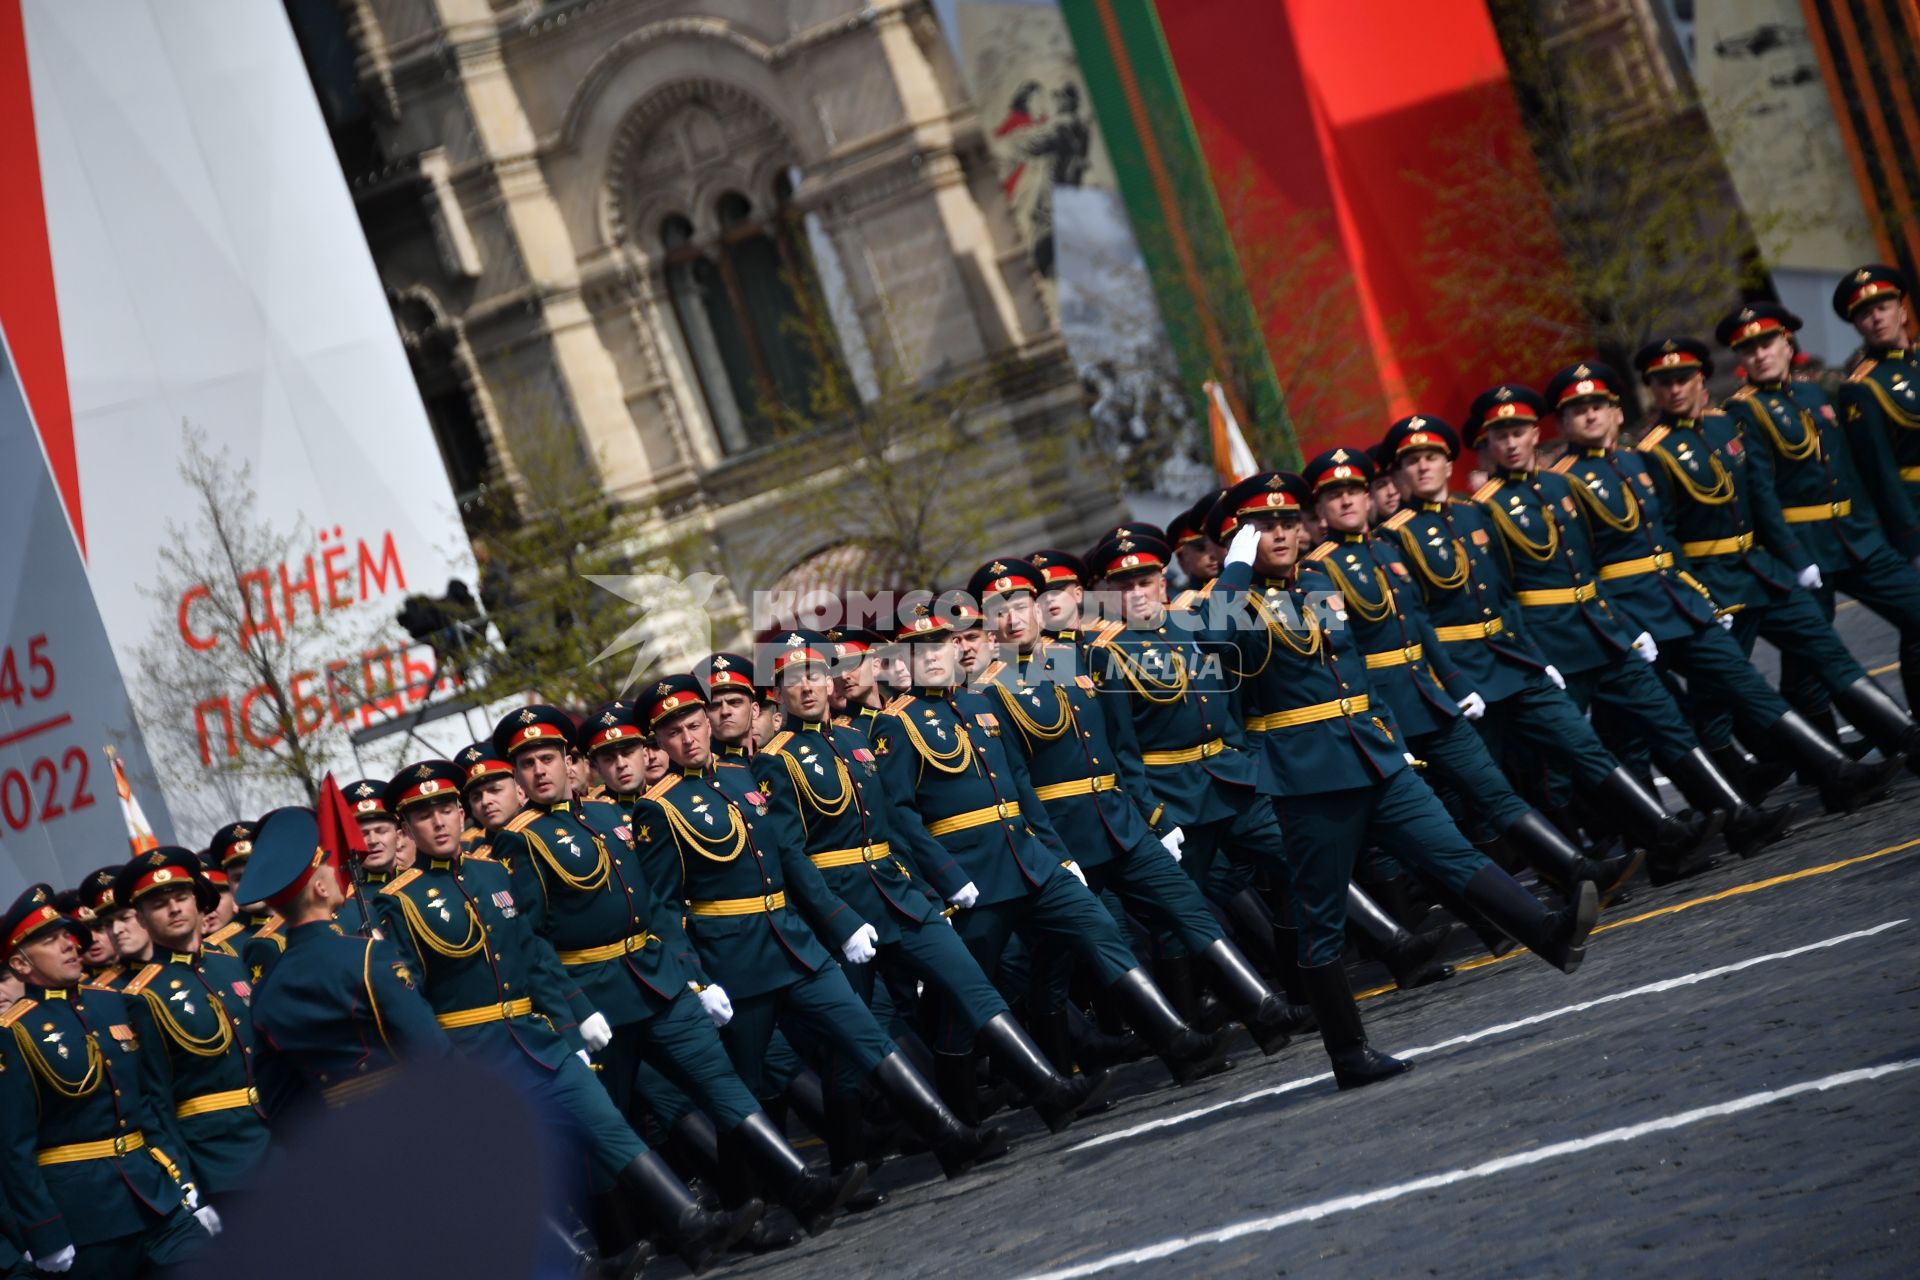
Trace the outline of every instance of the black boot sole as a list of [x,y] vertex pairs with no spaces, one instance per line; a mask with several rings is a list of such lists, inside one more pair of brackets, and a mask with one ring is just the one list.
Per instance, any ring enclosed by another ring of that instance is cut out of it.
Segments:
[[1728,831],[1726,839],[1728,849],[1742,858],[1754,857],[1789,833],[1797,811],[1794,805],[1788,804],[1780,807],[1777,813],[1761,823],[1739,833]]
[[1342,1092],[1383,1082],[1403,1075],[1412,1070],[1415,1064],[1410,1061],[1387,1058],[1382,1055],[1376,1055],[1393,1064],[1388,1068],[1375,1068],[1360,1072],[1344,1071],[1336,1065],[1334,1072],[1337,1088]]
[[936,1157],[947,1179],[952,1180],[963,1176],[979,1164],[1004,1156],[1010,1150],[1010,1141],[1003,1126],[981,1126],[978,1131],[980,1138],[965,1151],[952,1153],[936,1150]]
[[[1064,1107],[1040,1105],[1034,1108],[1051,1134],[1058,1134],[1073,1124],[1075,1120],[1103,1108],[1105,1091],[1111,1086],[1113,1078],[1110,1074],[1102,1072],[1084,1096]],[[1082,1076],[1075,1079],[1087,1078]]]
[[1599,896],[1596,887],[1589,882],[1583,882],[1571,907],[1573,917],[1567,940],[1553,948],[1551,954],[1543,954],[1541,958],[1567,974],[1572,974],[1581,966],[1585,957],[1585,944],[1599,917]]

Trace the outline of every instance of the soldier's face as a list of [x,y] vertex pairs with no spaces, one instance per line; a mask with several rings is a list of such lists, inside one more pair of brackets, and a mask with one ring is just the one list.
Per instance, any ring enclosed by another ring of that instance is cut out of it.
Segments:
[[9,968],[23,980],[47,988],[64,988],[77,984],[83,976],[84,968],[79,947],[73,934],[64,928],[46,929],[22,942],[9,956]]
[[408,832],[419,852],[431,857],[448,857],[457,851],[464,822],[461,806],[456,796],[449,794],[409,806],[404,816]]
[[1370,504],[1368,489],[1364,484],[1338,484],[1322,490],[1314,500],[1321,519],[1330,530],[1341,533],[1356,533],[1366,530]]
[[124,959],[137,957],[146,953],[151,945],[151,940],[143,923],[132,908],[123,908],[113,912],[108,918],[108,928],[119,956]]
[[1789,335],[1784,332],[1776,332],[1736,349],[1735,354],[1751,381],[1764,382],[1783,380],[1789,375],[1793,354],[1793,347]]
[[569,793],[576,796],[583,795],[591,786],[591,770],[584,756],[570,752],[567,756],[567,770]]
[[1488,463],[1493,468],[1503,470],[1532,470],[1539,432],[1537,423],[1498,423],[1487,430],[1483,446]]
[[203,923],[192,885],[155,890],[142,896],[135,907],[150,936],[159,944],[175,950],[188,950],[189,944],[201,937]]
[[220,889],[217,901],[211,911],[206,914],[205,929],[210,933],[224,926],[232,920],[237,912],[237,906],[230,886]]
[[705,767],[711,755],[712,729],[708,716],[696,708],[678,714],[656,728],[656,740],[672,765],[683,768],[698,769]]
[[986,630],[976,627],[956,636],[954,653],[959,669],[971,675],[984,671],[990,663],[994,645]]
[[1384,520],[1398,511],[1402,503],[1402,496],[1394,479],[1388,474],[1374,479],[1369,491],[1370,505],[1370,519],[1376,522]]
[[1042,626],[1049,630],[1064,631],[1077,625],[1084,593],[1082,587],[1076,583],[1050,589],[1038,597],[1037,603]]
[[1696,370],[1656,372],[1648,380],[1653,402],[1659,412],[1676,416],[1697,417],[1707,406],[1708,396],[1705,378]]
[[1204,537],[1178,547],[1176,554],[1181,569],[1196,584],[1203,584],[1218,575],[1224,556],[1224,549]]
[[1030,646],[1039,634],[1038,612],[1034,595],[1030,592],[1023,591],[1008,595],[997,595],[989,598],[985,605],[987,618],[999,640],[1023,647]]
[[1396,463],[1395,475],[1397,484],[1415,500],[1435,500],[1445,493],[1453,465],[1444,450],[1435,448],[1420,448],[1400,455]]
[[498,831],[522,807],[524,800],[519,784],[514,777],[500,775],[485,780],[468,790],[467,800],[476,821],[488,831]]
[[1853,325],[1867,343],[1877,348],[1890,348],[1903,347],[1906,343],[1908,309],[1905,297],[1885,297],[1855,311],[1852,316]]
[[1300,515],[1290,512],[1253,515],[1245,518],[1259,533],[1254,566],[1259,573],[1270,575],[1279,574],[1290,570],[1298,560],[1304,539],[1304,528]]
[[644,746],[637,738],[596,750],[592,758],[593,767],[600,780],[611,790],[625,794],[634,794],[644,789]]
[[850,663],[843,662],[833,678],[834,696],[848,705],[862,705],[873,691],[877,679],[875,658],[869,653],[860,655],[857,661]]
[[367,871],[382,872],[392,869],[398,853],[401,840],[401,828],[392,819],[384,817],[357,818],[368,849],[363,865]]
[[515,777],[524,793],[536,804],[555,804],[571,795],[572,782],[565,752],[557,746],[535,746],[520,751],[513,759]]
[[87,964],[100,968],[111,964],[117,959],[117,950],[108,929],[95,927],[88,935],[83,957]]
[[781,673],[779,687],[781,701],[788,715],[800,721],[820,721],[829,717],[831,710],[830,702],[835,682],[824,663],[807,662],[790,666]]
[[9,967],[0,971],[0,1013],[4,1013],[23,997],[25,984],[20,976]]
[[1623,421],[1623,413],[1618,404],[1605,398],[1587,397],[1562,406],[1558,414],[1562,432],[1572,443],[1585,447],[1605,447],[1611,445]]
[[707,716],[710,721],[711,739],[728,746],[744,744],[753,731],[754,699],[750,694],[737,690],[726,690],[713,693],[707,706]]
[[756,749],[762,746],[779,732],[784,720],[783,707],[777,702],[756,702],[754,712],[752,738]]
[[671,764],[669,757],[655,745],[648,744],[643,747],[644,781],[649,787],[665,776]]
[[1166,602],[1165,576],[1158,569],[1121,575],[1108,580],[1108,586],[1117,595],[1123,619],[1130,625],[1152,625],[1158,622]]
[[958,646],[953,636],[944,639],[915,642],[908,646],[912,678],[915,685],[930,688],[943,688],[951,686],[955,681],[958,668]]

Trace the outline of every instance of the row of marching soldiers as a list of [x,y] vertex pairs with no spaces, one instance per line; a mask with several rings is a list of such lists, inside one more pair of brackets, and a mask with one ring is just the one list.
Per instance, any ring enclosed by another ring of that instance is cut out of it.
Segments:
[[[1048,549],[983,564],[961,591],[835,631],[783,630],[577,718],[540,704],[507,714],[488,741],[347,787],[337,806],[363,837],[342,842],[312,809],[286,809],[223,829],[204,855],[166,846],[94,874],[69,895],[34,886],[0,920],[13,989],[0,1025],[0,1183],[21,1268],[119,1276],[189,1260],[248,1190],[288,1119],[365,1099],[413,1067],[460,1055],[508,1077],[565,1139],[576,1176],[550,1247],[581,1274],[634,1275],[661,1249],[699,1270],[727,1251],[780,1249],[886,1200],[868,1175],[888,1155],[924,1151],[950,1179],[1007,1155],[1015,1106],[1056,1132],[1104,1107],[1113,1067],[1154,1056],[1176,1087],[1224,1070],[1238,1028],[1267,1056],[1316,1029],[1340,1089],[1385,1081],[1412,1066],[1369,1045],[1342,957],[1349,942],[1407,988],[1450,976],[1424,914],[1438,904],[1496,955],[1519,947],[1571,974],[1601,911],[1645,872],[1658,885],[1764,852],[1797,817],[1768,795],[1796,771],[1835,813],[1881,798],[1915,745],[1915,722],[1863,672],[1831,628],[1837,588],[1897,626],[1909,690],[1920,623],[1919,425],[1902,279],[1876,266],[1844,280],[1834,302],[1874,347],[1834,403],[1789,375],[1795,317],[1770,303],[1741,308],[1717,332],[1746,370],[1746,387],[1719,409],[1707,402],[1712,350],[1685,336],[1650,342],[1634,362],[1660,416],[1634,446],[1619,439],[1626,380],[1596,361],[1562,370],[1540,391],[1506,382],[1477,397],[1460,427],[1419,414],[1360,444],[1205,495],[1168,528],[1115,528],[1085,557]],[[1468,447],[1492,476],[1470,499],[1447,492]],[[1750,663],[1758,637],[1782,651],[1785,698]],[[795,1122],[825,1141],[826,1161],[810,1164],[788,1136]],[[1549,419],[1566,443],[1550,469],[1538,452]],[[1170,572],[1196,584],[1170,600]]]

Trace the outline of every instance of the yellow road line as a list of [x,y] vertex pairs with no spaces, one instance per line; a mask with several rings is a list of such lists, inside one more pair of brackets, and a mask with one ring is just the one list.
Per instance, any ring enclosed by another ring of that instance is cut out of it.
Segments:
[[[1598,925],[1593,931],[1597,934],[1667,916],[1694,908],[1798,881],[1821,876],[1920,847],[1920,837],[1865,854],[1740,885],[1711,894],[1661,907],[1636,915]],[[1454,969],[1461,972],[1486,967],[1527,955],[1525,948],[1517,946],[1504,956],[1483,956],[1455,964]],[[1390,984],[1357,993],[1356,999],[1369,999],[1399,990],[1397,986]]]

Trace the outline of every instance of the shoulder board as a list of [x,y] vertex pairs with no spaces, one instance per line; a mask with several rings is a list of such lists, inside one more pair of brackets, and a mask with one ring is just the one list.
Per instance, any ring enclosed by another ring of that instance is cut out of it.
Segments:
[[1169,611],[1177,611],[1186,610],[1198,596],[1198,592],[1192,589],[1184,590],[1168,604]]
[[105,984],[96,982],[82,982],[82,990],[113,995],[124,995],[122,991]]
[[474,861],[491,863],[495,861],[492,856],[490,844],[482,844],[466,851],[462,856],[464,861]]
[[400,890],[417,878],[421,873],[418,868],[411,868],[395,877],[379,890],[380,894],[388,896],[398,896]]
[[1126,629],[1126,624],[1122,621],[1109,621],[1100,625],[1089,644],[1093,647],[1106,646]]
[[643,798],[650,800],[656,800],[662,797],[682,780],[681,775],[674,773],[669,773],[652,786],[644,793]]
[[274,939],[285,924],[285,918],[276,914],[252,936],[256,939]]
[[1416,512],[1412,507],[1400,511],[1391,516],[1383,523],[1382,528],[1390,530],[1397,530],[1405,526]]
[[0,1013],[0,1028],[10,1028],[36,1006],[38,1002],[32,998],[22,997],[9,1007],[4,1013]]
[[1709,407],[1700,414],[1700,418],[1715,417],[1728,417],[1726,410],[1722,407],[1714,406],[1716,407]]
[[778,754],[794,736],[794,731],[788,730],[781,730],[760,749],[762,754]]
[[209,945],[219,945],[225,943],[241,931],[244,927],[239,921],[233,921],[205,938],[205,943]]
[[130,981],[121,989],[121,993],[129,996],[142,994],[147,986],[162,972],[163,966],[156,963],[146,966]]
[[1006,662],[996,659],[982,674],[982,679],[993,680],[1006,670]]
[[534,821],[543,815],[536,810],[529,809],[515,815],[506,825],[504,829],[517,833],[525,831]]
[[744,770],[750,767],[745,761],[738,759],[731,760],[715,760],[713,763],[716,768],[727,767],[739,768]]
[[1564,476],[1570,474],[1574,463],[1577,459],[1575,455],[1567,455],[1558,460],[1549,470],[1553,473]]
[[460,839],[463,843],[479,839],[485,834],[484,829],[477,825],[470,825],[461,832]]
[[1497,478],[1488,481],[1484,484],[1471,495],[1471,501],[1480,502],[1489,499],[1503,487],[1504,480]]
[[605,800],[607,793],[605,784],[597,783],[590,787],[583,800],[592,801]]
[[114,965],[103,969],[94,975],[89,984],[111,989],[111,983],[122,976],[124,972],[123,966]]
[[1305,560],[1312,562],[1319,562],[1328,558],[1333,552],[1337,544],[1331,541],[1325,541],[1318,546],[1306,556]]
[[1871,372],[1878,365],[1878,357],[1864,357],[1848,376],[1847,382],[1859,382],[1866,381]]
[[882,709],[884,713],[898,713],[911,705],[915,700],[914,695],[908,694],[901,694],[889,700]]
[[848,728],[852,727],[853,721],[850,715],[843,714],[838,716],[833,717],[832,722],[836,727]]
[[1645,434],[1640,441],[1638,447],[1643,450],[1649,450],[1657,447],[1666,437],[1670,432],[1670,427],[1662,425],[1654,428]]
[[1745,384],[1729,396],[1727,402],[1743,401],[1751,399],[1757,394],[1757,387],[1752,384]]

